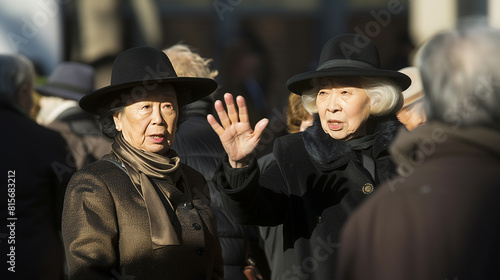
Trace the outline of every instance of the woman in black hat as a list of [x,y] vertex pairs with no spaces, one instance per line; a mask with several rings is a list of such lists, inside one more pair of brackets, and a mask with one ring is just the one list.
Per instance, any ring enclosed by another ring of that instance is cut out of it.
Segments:
[[180,107],[210,94],[216,89],[217,83],[213,79],[177,77],[167,56],[160,50],[147,47],[140,47],[125,51],[118,56],[113,65],[111,85],[92,92],[80,99],[80,106],[85,110],[100,116],[104,133],[114,140],[111,153],[75,174],[68,187],[65,198],[63,218],[63,238],[67,259],[69,279],[197,279],[223,279],[223,273],[221,249],[214,215],[209,205],[209,192],[206,182],[201,174],[181,163],[171,147],[176,130]]
[[265,119],[257,123],[253,131],[249,124],[245,103],[243,97],[236,97],[236,105],[231,94],[225,94],[226,112],[219,100],[214,104],[222,124],[220,124],[210,114],[207,119],[219,136],[227,154],[223,161],[215,178],[222,194],[225,204],[238,222],[246,224],[271,225],[283,224],[284,279],[331,279],[335,278],[339,232],[347,216],[379,183],[392,177],[394,173],[394,167],[387,150],[401,125],[395,114],[402,104],[403,98],[401,92],[409,86],[411,79],[399,72],[380,69],[378,53],[374,44],[366,37],[348,34],[331,38],[322,49],[318,68],[314,71],[299,74],[288,80],[287,86],[289,90],[302,96],[304,107],[315,116],[313,125],[301,133],[292,134],[276,139],[274,146],[275,161],[263,174],[259,174],[255,159],[252,154],[267,123]]

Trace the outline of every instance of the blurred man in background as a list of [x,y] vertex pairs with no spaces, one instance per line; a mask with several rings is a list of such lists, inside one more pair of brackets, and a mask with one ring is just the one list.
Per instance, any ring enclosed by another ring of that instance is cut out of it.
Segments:
[[398,167],[400,176],[380,187],[351,217],[344,227],[341,241],[339,266],[341,279],[496,279],[500,274],[500,225],[498,221],[500,189],[498,185],[500,180],[500,111],[498,107],[500,103],[500,31],[481,24],[475,24],[454,29],[435,36],[420,53],[418,61],[425,94],[424,99],[428,123],[410,132],[402,131],[391,147],[391,154]]

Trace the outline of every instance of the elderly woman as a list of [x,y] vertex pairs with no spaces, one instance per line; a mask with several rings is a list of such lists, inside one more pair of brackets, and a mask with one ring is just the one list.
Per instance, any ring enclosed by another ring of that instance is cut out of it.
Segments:
[[217,85],[213,79],[177,77],[167,56],[160,50],[147,47],[140,47],[128,50],[119,55],[113,64],[111,85],[92,92],[80,99],[80,106],[86,111],[100,115],[104,133],[114,139],[111,153],[76,173],[69,184],[65,199],[63,218],[63,238],[67,258],[69,279],[169,279],[223,279],[222,257],[215,218],[209,206],[209,193],[206,182],[201,174],[183,164],[171,148],[176,130],[180,107],[214,92]]
[[332,38],[324,46],[317,70],[293,76],[287,83],[289,90],[302,96],[304,107],[315,115],[313,125],[301,133],[292,134],[276,139],[274,146],[275,162],[260,175],[254,158],[252,154],[267,123],[265,119],[257,123],[253,131],[250,126],[244,99],[238,96],[235,104],[230,94],[225,94],[226,112],[221,101],[216,101],[215,107],[220,119],[221,125],[210,114],[207,119],[217,133],[227,153],[215,178],[228,208],[238,222],[246,224],[271,225],[283,224],[283,250],[284,268],[283,279],[333,279],[336,271],[336,257],[340,230],[349,213],[367,196],[373,191],[376,184],[393,176],[394,166],[389,157],[387,149],[401,125],[395,115],[402,103],[401,91],[409,86],[411,79],[399,72],[380,69],[377,49],[369,39],[356,35],[347,34]]

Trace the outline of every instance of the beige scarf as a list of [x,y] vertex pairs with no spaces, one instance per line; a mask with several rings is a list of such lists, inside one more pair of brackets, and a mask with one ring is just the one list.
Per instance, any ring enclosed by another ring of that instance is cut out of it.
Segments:
[[[175,186],[182,173],[180,166],[180,159],[170,150],[170,156],[165,156],[154,153],[143,151],[132,146],[124,139],[121,133],[115,137],[115,141],[112,146],[113,151],[123,163],[131,180],[137,189],[141,192],[146,205],[149,218],[151,236],[154,250],[169,245],[180,245],[179,239],[172,224],[167,212],[174,213],[173,208],[166,209],[154,185],[155,181],[161,188],[161,184],[166,184]],[[165,194],[165,198],[172,208],[171,202]],[[152,179],[158,179],[153,182]]]

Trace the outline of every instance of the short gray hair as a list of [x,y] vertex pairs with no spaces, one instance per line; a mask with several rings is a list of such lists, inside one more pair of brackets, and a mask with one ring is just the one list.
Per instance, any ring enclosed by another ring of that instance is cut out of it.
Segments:
[[0,103],[12,105],[17,105],[17,96],[22,85],[27,85],[33,87],[34,83],[35,73],[33,63],[26,57],[22,55],[4,55],[0,55]]
[[[348,84],[352,81],[359,84],[366,92],[371,102],[371,110],[370,114],[374,116],[380,116],[395,113],[401,108],[404,101],[401,88],[398,84],[390,79],[381,77],[326,77],[333,81],[344,81]],[[311,80],[312,85],[312,89],[303,92],[302,97],[302,101],[304,106],[309,113],[313,114],[318,112],[316,104],[317,95],[319,91],[321,78],[315,78]]]
[[498,108],[500,103],[500,31],[479,22],[472,24],[470,22],[466,25],[460,26],[455,29],[437,35],[430,40],[419,53],[417,64],[420,70],[425,94],[424,99],[426,112],[428,120],[436,120],[459,127],[473,125],[497,126],[500,121],[500,112]]

